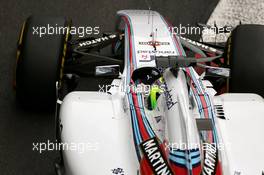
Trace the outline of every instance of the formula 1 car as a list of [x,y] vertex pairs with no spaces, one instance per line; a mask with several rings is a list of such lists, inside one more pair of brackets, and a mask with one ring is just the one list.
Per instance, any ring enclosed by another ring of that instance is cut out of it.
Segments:
[[[104,175],[108,174],[125,175],[196,175],[200,174],[213,175],[255,175],[264,173],[264,140],[262,136],[264,132],[264,101],[262,97],[264,93],[264,62],[263,55],[264,27],[260,25],[240,25],[234,29],[225,46],[216,45],[191,40],[178,35],[171,30],[171,25],[157,12],[149,10],[122,10],[117,13],[118,19],[116,32],[106,33],[100,38],[85,38],[73,39],[69,32],[70,24],[65,18],[56,18],[32,16],[27,19],[22,28],[18,43],[16,75],[15,84],[17,99],[27,106],[48,107],[56,106],[56,138],[60,145],[60,159],[56,164],[56,173],[70,175]],[[109,86],[101,86],[100,91],[75,91],[76,85],[80,77],[90,76],[94,76],[114,79]],[[47,24],[59,26],[68,29],[63,34],[39,36],[33,35],[32,30],[33,26],[46,26]],[[112,46],[112,56],[99,54],[100,50],[107,46]]]

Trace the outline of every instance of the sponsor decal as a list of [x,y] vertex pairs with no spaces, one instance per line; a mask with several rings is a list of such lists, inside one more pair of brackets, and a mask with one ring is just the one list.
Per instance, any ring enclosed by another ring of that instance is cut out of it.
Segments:
[[177,102],[174,102],[172,96],[171,91],[173,90],[169,90],[166,82],[164,82],[164,86],[165,90],[164,93],[166,100],[166,104],[169,111]]
[[155,56],[158,55],[175,55],[175,51],[171,50],[172,51],[168,50],[139,50],[137,51],[138,57],[137,57],[139,60],[139,62],[150,62],[155,60]]
[[124,171],[123,168],[116,168],[111,170],[112,172],[112,174],[119,175],[124,175]]
[[140,54],[152,54],[150,55],[160,54],[175,55],[175,51],[171,50],[138,50],[137,53]]
[[154,56],[147,54],[140,54],[139,58],[139,62],[150,62],[155,60],[155,56]]
[[205,153],[204,154],[204,162],[203,171],[203,175],[215,175],[216,170],[218,161],[218,153],[216,145],[213,143],[214,144],[205,143],[204,146],[205,146],[204,149]]
[[[234,171],[234,175],[241,175],[241,172],[239,171]],[[264,175],[263,172],[262,175]]]
[[141,150],[142,148],[143,153],[146,157],[146,158],[150,165],[155,175],[173,175],[173,173],[169,166],[169,165],[160,148],[157,139],[154,137],[140,144]]
[[111,34],[111,35],[98,38],[91,40],[90,40],[83,42],[79,43],[79,45],[80,47],[87,46],[100,43],[105,41],[109,41],[108,40],[116,38],[118,36],[115,34]]
[[156,46],[166,45],[170,45],[170,42],[165,42],[153,41],[149,41],[147,42],[139,42],[139,45],[148,45],[158,47]]

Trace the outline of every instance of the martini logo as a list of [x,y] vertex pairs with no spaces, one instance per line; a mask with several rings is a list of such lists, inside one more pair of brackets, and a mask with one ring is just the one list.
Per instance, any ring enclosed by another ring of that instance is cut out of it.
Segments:
[[170,45],[170,43],[169,42],[165,42],[153,41],[150,41],[146,42],[139,42],[139,45],[148,45],[158,47],[156,46],[166,45]]
[[203,171],[203,175],[215,175],[216,170],[218,161],[217,150],[216,146],[217,145],[213,144],[206,143],[205,146],[204,164]]
[[173,173],[169,166],[167,161],[164,156],[159,146],[159,144],[155,137],[144,142],[140,145],[144,155],[145,155],[148,162],[152,169],[154,174],[157,175],[173,175]]

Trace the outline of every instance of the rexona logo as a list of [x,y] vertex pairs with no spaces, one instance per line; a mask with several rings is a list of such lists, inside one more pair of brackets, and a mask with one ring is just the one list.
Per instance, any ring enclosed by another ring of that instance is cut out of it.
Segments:
[[162,152],[159,146],[159,144],[156,138],[154,137],[144,142],[140,145],[143,153],[145,156],[155,175],[173,175],[173,173],[169,166],[167,161]]
[[164,86],[165,89],[164,96],[165,94],[166,104],[169,111],[175,104],[177,104],[176,100],[175,102],[174,99],[172,97],[171,91],[173,90],[169,90],[168,87],[167,83],[165,82],[164,84],[165,88]]
[[139,45],[147,45],[154,46],[157,47],[155,46],[166,45],[170,45],[170,43],[169,42],[165,42],[153,41],[149,41],[147,42],[139,42]]
[[206,143],[205,146],[204,164],[203,170],[203,174],[206,175],[213,175],[217,172],[216,171],[218,160],[218,154],[217,149],[215,144],[212,144]]

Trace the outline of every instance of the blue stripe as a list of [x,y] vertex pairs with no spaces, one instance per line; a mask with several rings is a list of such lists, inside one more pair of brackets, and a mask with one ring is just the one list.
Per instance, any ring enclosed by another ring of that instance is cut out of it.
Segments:
[[155,135],[153,131],[148,122],[146,117],[144,108],[141,96],[142,95],[138,94],[137,95],[138,100],[141,113],[144,124],[147,129],[148,133],[150,136],[150,137],[154,137]]
[[202,89],[201,85],[196,78],[193,71],[194,71],[193,68],[194,67],[189,67],[190,72],[192,80],[193,80],[197,88],[196,88],[198,92],[198,94],[204,94]]
[[[200,95],[194,94],[194,91],[193,93],[195,98],[198,106],[199,112],[201,116],[205,117],[205,115],[201,100],[199,96]],[[193,91],[192,88],[191,90]]]
[[[137,94],[137,98],[140,106],[139,105],[140,109],[140,110],[144,124],[148,132],[148,133],[150,136],[151,137],[155,136],[155,135],[152,129],[149,125],[149,123],[145,120],[147,120],[145,114],[143,107],[142,98],[141,100],[141,95]],[[132,56],[133,61],[134,69],[136,69],[137,65],[135,57],[136,56],[135,51],[134,43],[133,30],[132,23],[130,17],[124,14],[124,16],[126,16],[129,22],[130,26],[130,30],[132,42],[133,45],[131,47],[133,51],[133,55]],[[129,65],[130,67],[130,62]],[[126,38],[128,38],[127,36]],[[130,61],[129,59],[128,61]],[[128,56],[129,58],[129,55]],[[130,75],[129,76],[130,78]]]
[[136,56],[135,51],[134,36],[132,24],[131,20],[129,16],[125,14],[121,14],[126,17],[127,17],[130,27],[130,31],[132,42],[132,46],[131,46],[133,53],[132,58],[134,67],[134,71],[137,67],[137,65],[135,57]]
[[[142,138],[139,131],[138,121],[137,120],[135,111],[134,107],[130,107],[130,109],[132,113],[133,125],[135,129],[134,133],[135,133],[137,145],[141,143],[142,142]],[[132,96],[130,93],[128,94],[129,100],[130,105],[133,105]]]
[[217,134],[215,126],[215,122],[214,117],[215,119],[215,113],[213,111],[212,104],[209,98],[208,94],[207,93],[205,98],[208,104],[209,103],[210,104],[210,108],[207,110],[210,111],[210,118],[212,119],[213,125],[213,138],[215,143],[217,143]]
[[[181,157],[175,156],[170,154],[169,157],[169,159],[173,162],[178,164],[187,166],[187,159],[186,161],[185,157]],[[198,157],[193,158],[189,159],[192,161],[190,162],[192,166],[200,163],[201,162],[201,158],[200,156]],[[192,169],[192,167],[190,167],[187,169]]]
[[[178,149],[176,150],[171,150],[169,157],[171,161],[179,165],[185,166],[186,167],[190,170],[191,170],[193,165],[199,164],[201,161],[200,153],[199,149],[183,150]],[[188,159],[191,160],[190,165],[187,164],[189,164]]]
[[191,164],[194,165],[195,165],[201,162],[201,160],[200,155],[199,157],[193,158],[191,160]]
[[[132,42],[133,45],[131,47],[128,38],[128,28],[126,25],[126,41],[129,45],[127,54],[127,58],[129,58],[129,54],[130,48],[133,50],[134,54],[133,53],[132,58],[134,65],[134,69],[136,68],[135,53],[134,43],[133,30],[131,21],[129,17],[130,16],[125,15],[129,21],[130,27],[131,30],[130,30]],[[145,113],[144,112],[143,107],[142,100],[138,94],[137,93],[137,98],[140,105],[140,110],[144,124],[147,130],[149,135],[152,137],[155,135],[154,133],[147,122],[146,121]],[[135,132],[136,137],[137,141],[137,144],[139,144],[142,142],[142,138],[140,134],[137,118],[137,116],[135,110],[136,109],[131,109],[132,111],[133,118],[136,131]],[[130,59],[127,59],[128,63],[127,67],[129,75],[128,73],[129,80],[128,78],[127,80],[127,84],[130,84]],[[132,104],[134,108],[135,107],[132,99],[132,95],[130,93],[130,104]]]
[[183,165],[185,165],[185,167],[187,163],[185,158],[181,158],[174,156],[170,154],[169,157],[169,159],[173,162]]
[[171,151],[170,154],[176,156],[186,157],[185,156],[185,150],[183,151]]
[[[214,127],[213,125],[213,138],[214,142],[218,143],[217,142],[217,133],[216,131],[214,117],[215,117],[214,113],[212,109],[212,104],[210,100],[209,95],[205,92],[202,93],[205,99],[206,104],[208,109],[208,112],[209,116],[207,116],[213,120]],[[197,91],[199,87],[199,90],[202,89],[203,86],[201,82],[196,79],[193,74],[193,70],[194,71],[192,67],[191,67],[190,71],[191,75],[191,77],[195,83],[196,86],[197,88],[196,87]],[[195,95],[195,96],[197,103],[201,103],[201,101],[199,97],[200,96]],[[201,106],[198,105],[199,110],[203,111],[203,107],[202,109]]]
[[201,86],[197,80],[193,72],[193,67],[189,67],[189,68],[191,79],[194,83],[196,87],[196,88],[194,87],[197,91],[198,94],[195,94],[193,91],[193,93],[197,102],[199,111],[202,116],[204,116],[205,115],[203,109],[202,103],[200,98],[199,95],[199,94],[203,94],[203,92]]
[[190,155],[191,157],[195,157],[200,155],[200,151],[198,150],[199,151],[191,152]]

